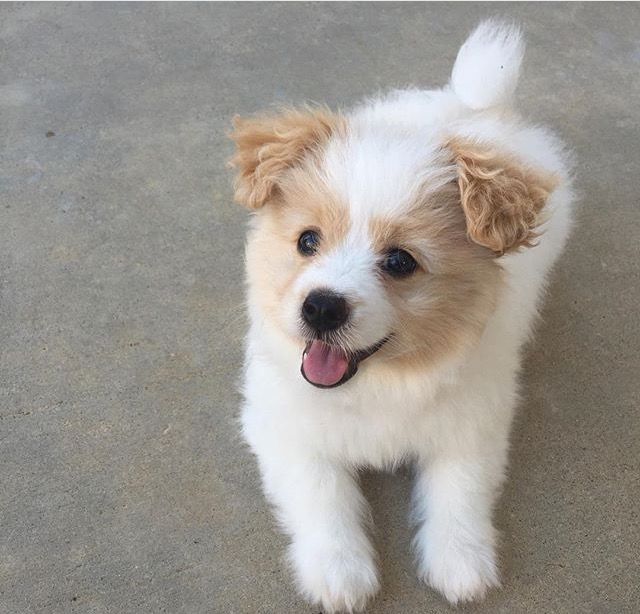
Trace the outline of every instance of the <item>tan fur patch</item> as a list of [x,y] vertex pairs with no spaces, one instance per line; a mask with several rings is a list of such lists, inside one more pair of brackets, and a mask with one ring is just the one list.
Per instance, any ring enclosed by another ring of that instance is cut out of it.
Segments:
[[235,201],[251,209],[258,209],[274,196],[283,172],[301,162],[306,155],[319,149],[342,124],[343,120],[340,116],[323,107],[301,110],[289,109],[275,115],[261,115],[250,118],[235,117],[233,121],[234,129],[229,137],[236,142],[236,153],[229,163],[238,171],[235,186]]
[[453,139],[446,145],[453,151],[458,170],[458,179],[462,207],[466,216],[468,236],[474,241],[499,255],[518,248],[532,246],[537,235],[537,228],[542,221],[540,215],[550,194],[557,185],[556,178],[528,167],[520,161],[497,152],[487,146],[460,139]]
[[299,165],[286,171],[280,180],[279,189],[273,200],[274,206],[264,207],[257,212],[247,248],[247,270],[250,282],[250,290],[270,316],[277,321],[282,313],[282,302],[297,278],[314,260],[299,253],[297,247],[298,237],[306,230],[317,230],[320,234],[319,254],[326,253],[343,240],[350,228],[350,219],[347,207],[336,198],[324,181],[314,158],[308,158]]
[[418,261],[420,269],[409,277],[397,279],[388,276],[384,277],[389,299],[392,303],[397,324],[392,338],[382,352],[378,366],[385,370],[389,368],[406,370],[427,368],[446,358],[454,355],[477,341],[495,304],[501,278],[501,271],[491,254],[467,239],[465,221],[456,184],[452,184],[423,200],[419,199],[404,216],[386,219],[378,218],[371,222],[371,234],[377,251],[384,253],[395,246],[405,249]]

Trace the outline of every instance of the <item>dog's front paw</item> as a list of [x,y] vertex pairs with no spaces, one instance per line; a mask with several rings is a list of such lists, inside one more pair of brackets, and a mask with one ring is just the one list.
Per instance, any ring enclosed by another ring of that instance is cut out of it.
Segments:
[[354,612],[361,611],[369,600],[380,589],[374,559],[368,548],[335,544],[312,544],[294,543],[291,548],[290,557],[294,567],[300,591],[311,602],[320,603],[327,614],[337,612]]
[[462,602],[482,599],[490,588],[499,587],[500,583],[493,544],[466,543],[462,544],[452,541],[440,547],[426,545],[422,560],[420,572],[423,579],[432,587],[438,591],[452,604]]

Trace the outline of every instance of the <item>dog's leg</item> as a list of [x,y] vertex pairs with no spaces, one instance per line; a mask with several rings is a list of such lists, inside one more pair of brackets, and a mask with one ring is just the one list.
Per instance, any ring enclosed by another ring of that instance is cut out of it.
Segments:
[[348,469],[338,463],[312,456],[308,450],[304,451],[272,447],[267,455],[258,455],[266,494],[274,504],[283,527],[292,537],[289,554],[301,592],[311,601],[321,603],[326,612],[360,610],[379,587],[373,549],[366,533],[365,523],[370,511],[354,477]]
[[499,585],[495,548],[496,534],[492,524],[492,508],[503,478],[506,450],[506,436],[485,454],[469,449],[449,454],[442,453],[434,458],[420,461],[417,467],[417,478],[414,494],[414,511],[420,524],[414,543],[418,554],[420,575],[427,583],[440,592],[452,603],[483,598],[487,589]]

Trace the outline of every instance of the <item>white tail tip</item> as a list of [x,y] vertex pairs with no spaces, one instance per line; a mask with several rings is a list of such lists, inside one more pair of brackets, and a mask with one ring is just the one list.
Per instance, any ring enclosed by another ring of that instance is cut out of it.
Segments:
[[459,50],[452,72],[451,85],[455,93],[462,102],[470,108],[478,110],[508,103],[516,88],[521,64],[524,53],[524,44],[519,27],[499,21],[489,20],[481,22]]

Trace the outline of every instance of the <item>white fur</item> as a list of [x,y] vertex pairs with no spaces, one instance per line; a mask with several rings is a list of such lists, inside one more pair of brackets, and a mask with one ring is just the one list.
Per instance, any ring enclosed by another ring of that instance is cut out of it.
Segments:
[[492,107],[506,102],[516,82],[523,46],[515,30],[491,23],[480,26],[459,53],[450,88],[434,91],[398,91],[360,106],[348,117],[353,135],[348,143],[330,143],[324,165],[328,181],[350,204],[354,225],[344,246],[305,272],[292,292],[284,318],[295,327],[301,296],[320,282],[363,300],[360,340],[368,344],[388,331],[390,316],[376,284],[364,223],[372,213],[398,214],[411,191],[426,180],[451,180],[454,171],[435,163],[437,144],[450,135],[477,136],[562,177],[562,186],[551,195],[548,218],[538,246],[502,257],[506,288],[478,344],[460,358],[415,375],[373,376],[365,361],[350,383],[332,390],[313,389],[300,375],[300,346],[265,317],[249,293],[251,325],[247,345],[243,433],[259,461],[265,492],[275,508],[283,528],[291,537],[290,557],[301,592],[328,612],[360,610],[378,588],[375,558],[367,533],[368,509],[357,484],[356,470],[362,466],[388,468],[411,459],[417,471],[412,514],[419,527],[415,538],[419,575],[453,603],[480,597],[499,582],[491,513],[504,476],[511,420],[516,402],[520,347],[531,332],[548,272],[561,251],[569,231],[571,195],[567,158],[555,136]]
[[379,276],[373,274],[376,270],[376,256],[371,250],[365,228],[360,224],[352,229],[344,243],[327,255],[318,259],[317,263],[306,270],[297,281],[287,299],[286,304],[289,315],[288,319],[291,324],[296,323],[302,301],[314,288],[328,288],[344,296],[353,305],[351,319],[353,323],[350,338],[353,347],[364,348],[372,346],[390,331],[393,314],[390,304],[382,300],[370,300],[370,297],[382,297],[384,294]]
[[489,20],[479,25],[460,49],[452,72],[451,81],[452,87],[459,99],[471,109],[480,110],[508,102],[516,88],[524,51],[524,46],[520,32],[517,27]]

